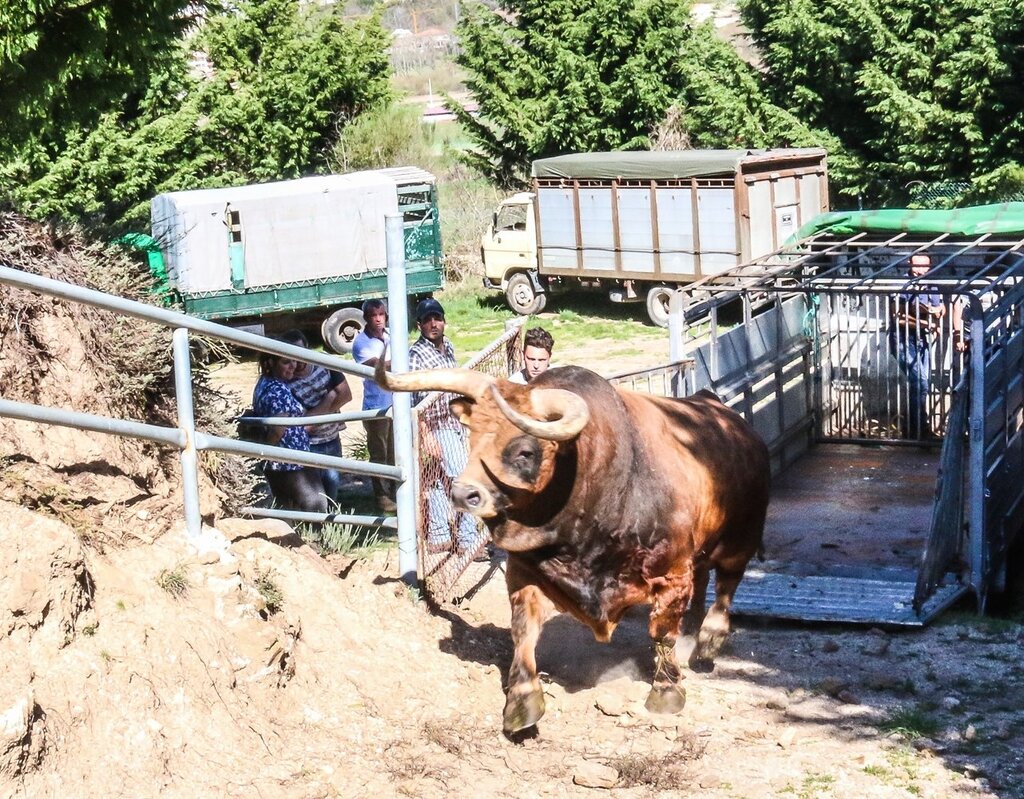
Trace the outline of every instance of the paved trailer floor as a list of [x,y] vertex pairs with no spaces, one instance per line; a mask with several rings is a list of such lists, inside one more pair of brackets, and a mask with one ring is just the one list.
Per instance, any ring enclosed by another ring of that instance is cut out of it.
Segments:
[[786,564],[799,564],[815,568],[877,566],[917,570],[931,521],[939,458],[939,448],[842,444],[822,444],[815,446],[774,480],[765,534],[765,557],[785,569]]

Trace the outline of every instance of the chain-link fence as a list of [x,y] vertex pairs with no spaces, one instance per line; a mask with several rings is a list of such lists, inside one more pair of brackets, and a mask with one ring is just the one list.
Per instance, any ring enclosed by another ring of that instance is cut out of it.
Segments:
[[[415,408],[414,445],[417,468],[417,529],[420,570],[426,594],[439,604],[465,593],[458,585],[469,564],[483,551],[488,539],[486,527],[470,514],[456,511],[451,501],[452,482],[465,468],[468,451],[468,432],[457,423],[437,425],[428,409],[447,396],[436,392],[427,396]],[[496,377],[506,377],[519,368],[522,360],[521,328],[526,318],[514,320],[504,334],[468,362],[465,367]]]

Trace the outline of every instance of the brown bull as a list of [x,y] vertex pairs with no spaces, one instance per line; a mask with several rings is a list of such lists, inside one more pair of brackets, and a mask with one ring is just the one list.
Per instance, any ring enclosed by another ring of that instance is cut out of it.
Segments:
[[[614,388],[593,372],[577,367],[552,368],[525,387],[460,368],[388,375],[378,366],[377,382],[391,391],[442,390],[463,394],[451,407],[470,431],[469,463],[452,488],[453,503],[484,520],[496,545],[508,551],[507,581],[512,611],[513,660],[509,673],[503,728],[510,733],[535,725],[544,713],[544,699],[535,663],[535,647],[552,604],[590,627],[598,641],[608,641],[621,617],[633,605],[650,604],[649,633],[655,644],[655,677],[646,707],[655,712],[678,712],[686,701],[675,645],[685,618],[685,631],[698,634],[690,665],[709,669],[728,634],[731,603],[746,566],[760,546],[769,493],[769,461],[766,446],[746,422],[707,391],[677,401]],[[706,615],[704,600],[711,568],[715,570],[716,599]]]

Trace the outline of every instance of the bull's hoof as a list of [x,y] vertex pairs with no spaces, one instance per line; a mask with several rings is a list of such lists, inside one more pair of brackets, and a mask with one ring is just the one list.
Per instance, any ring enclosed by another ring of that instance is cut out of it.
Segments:
[[681,712],[685,708],[686,698],[686,690],[681,684],[667,684],[652,687],[645,704],[646,709],[651,713],[673,714]]
[[509,692],[503,714],[503,729],[506,734],[512,734],[531,727],[535,726],[545,713],[545,703],[543,693],[540,689],[524,694],[517,694]]
[[691,654],[688,663],[691,670],[696,673],[709,673],[713,671],[715,663],[713,658],[700,656],[698,650],[695,649]]

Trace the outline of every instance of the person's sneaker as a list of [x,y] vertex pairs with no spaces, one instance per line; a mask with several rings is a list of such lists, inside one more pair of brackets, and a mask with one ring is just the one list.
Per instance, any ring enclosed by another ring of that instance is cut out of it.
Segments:
[[397,505],[390,497],[384,496],[379,496],[376,501],[378,509],[383,513],[392,514],[397,511]]

